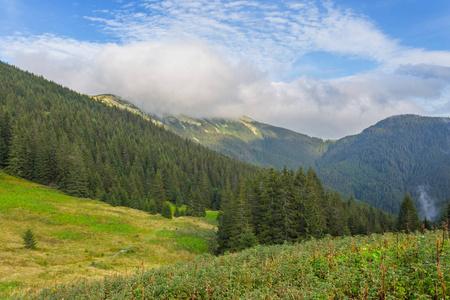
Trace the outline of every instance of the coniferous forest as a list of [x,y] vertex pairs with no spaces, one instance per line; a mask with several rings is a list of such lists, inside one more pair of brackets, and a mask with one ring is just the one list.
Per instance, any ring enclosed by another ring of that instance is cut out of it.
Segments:
[[333,236],[354,235],[375,233],[396,230],[395,217],[371,206],[357,202],[352,198],[347,201],[343,201],[338,192],[332,192],[328,189],[324,189],[320,180],[310,167],[306,172],[301,168],[296,172],[285,169],[280,172],[272,168],[263,171],[256,177],[241,185],[238,193],[234,195],[230,189],[226,190],[221,205],[221,211],[218,217],[219,222],[218,233],[218,252],[241,250],[259,244],[281,244],[285,242],[296,242],[313,238],[320,238],[327,234]]
[[236,250],[256,244],[277,244],[330,234],[334,236],[382,231],[393,228],[393,218],[379,210],[352,200],[343,201],[337,192],[327,191],[311,168],[306,172],[301,168],[295,173],[286,169],[282,172],[258,168],[221,155],[180,137],[132,112],[106,105],[39,77],[2,63],[0,75],[0,99],[2,106],[0,113],[0,166],[10,173],[39,183],[57,188],[70,195],[99,199],[114,206],[126,206],[152,212],[161,212],[166,201],[174,203],[177,207],[183,204],[187,205],[186,214],[199,217],[205,216],[205,209],[220,209],[218,236],[219,251]]
[[[368,295],[368,289],[373,287],[372,295],[395,295],[409,299],[413,294],[401,290],[401,286],[416,285],[413,293],[429,295],[446,295],[448,236],[448,221],[450,214],[450,203],[442,213],[442,231],[424,231],[433,227],[428,221],[421,222],[409,193],[405,195],[398,218],[353,198],[343,199],[338,192],[323,185],[313,169],[300,167],[296,170],[256,167],[222,155],[181,137],[139,114],[100,102],[89,96],[82,95],[49,81],[0,62],[0,170],[57,189],[69,195],[101,200],[113,206],[125,206],[145,211],[151,214],[160,213],[164,218],[143,214],[145,219],[179,220],[180,213],[195,217],[205,217],[207,210],[219,210],[217,221],[208,224],[217,228],[208,238],[206,251],[216,254],[238,251],[253,247],[252,252],[240,252],[259,260],[260,256],[270,252],[270,261],[258,264],[262,269],[246,270],[247,258],[242,263],[231,255],[219,258],[231,280],[223,291],[210,282],[204,285],[219,299],[234,295],[236,291],[243,295],[272,295],[272,277],[267,277],[268,282],[255,280],[249,290],[249,273],[256,271],[253,278],[263,278],[276,257],[272,250],[289,254],[276,259],[283,271],[273,268],[273,279],[286,271],[290,274],[280,281],[280,290],[297,284],[299,289],[283,291],[280,295],[300,295],[312,285],[315,293],[320,296],[334,292],[336,297],[347,296]],[[158,295],[154,272],[145,279],[145,293],[164,298],[193,299],[198,293],[196,263],[189,282],[194,284],[193,292],[189,286],[182,295],[184,281],[176,281],[169,297],[164,294],[174,272],[164,275],[164,293]],[[138,295],[135,283],[120,279],[112,285],[104,284],[98,289],[96,282],[92,286],[97,292],[125,285],[122,297],[127,298]],[[78,286],[90,295],[96,292],[73,283],[74,291],[61,287],[42,292],[44,296],[79,295]],[[246,276],[245,288],[237,287],[228,270],[238,264],[243,265]],[[340,285],[341,276],[358,270],[367,281],[361,283],[357,280],[347,286]],[[384,282],[386,274],[385,261],[402,274],[391,279],[399,285],[386,286]],[[202,258],[202,268],[216,279],[225,276],[207,269],[203,262],[215,263],[209,255]],[[412,259],[419,261],[420,278],[410,277]],[[31,251],[42,251],[36,245],[33,235],[27,238],[23,235],[24,242],[29,243]],[[382,277],[382,283],[372,279],[373,262],[378,273],[373,278]],[[178,236],[175,232],[164,228],[159,234]],[[430,256],[432,243],[436,239],[436,257]],[[139,251],[139,247],[129,247],[116,253]],[[109,268],[92,260],[90,267]],[[331,281],[335,284],[327,289],[320,284]],[[302,283],[291,283],[288,278],[298,278]],[[366,237],[335,238],[350,235],[363,235]],[[53,237],[45,241],[65,243]],[[309,249],[308,255],[298,254],[305,250],[304,245]],[[305,274],[311,281],[303,281],[300,274]],[[409,233],[401,236],[400,247],[398,231]],[[302,262],[295,255],[307,257]],[[170,202],[176,207],[173,214]],[[256,245],[275,245],[269,248]],[[268,288],[259,294],[259,288]],[[133,232],[134,239],[141,238]],[[426,282],[433,282],[431,289]],[[395,232],[382,235],[371,234]]]
[[193,214],[201,215],[205,208],[218,208],[227,181],[234,185],[241,179],[257,173],[258,168],[218,154],[201,146],[188,141],[137,115],[121,109],[103,104],[85,95],[81,95],[61,86],[0,62],[0,166],[10,173],[32,181],[57,188],[70,195],[100,199],[114,206],[126,206],[149,211],[151,202],[155,202],[159,213],[165,201],[170,201],[179,205],[188,204],[195,207]]

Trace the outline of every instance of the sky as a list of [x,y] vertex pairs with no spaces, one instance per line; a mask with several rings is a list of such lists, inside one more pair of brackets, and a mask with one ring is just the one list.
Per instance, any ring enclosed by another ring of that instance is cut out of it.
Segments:
[[140,0],[75,0],[71,1],[49,0],[0,0],[0,60],[49,79],[79,92],[91,95],[110,93],[123,97],[147,112],[161,114],[183,114],[195,117],[237,117],[245,115],[259,121],[325,139],[335,139],[355,134],[389,116],[409,113],[431,116],[450,116],[450,0],[369,0],[295,1],[186,0],[170,1]]

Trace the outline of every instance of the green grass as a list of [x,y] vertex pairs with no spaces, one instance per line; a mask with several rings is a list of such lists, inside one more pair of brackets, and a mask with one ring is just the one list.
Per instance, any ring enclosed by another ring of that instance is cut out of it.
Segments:
[[[79,280],[94,280],[109,276],[125,275],[138,269],[158,267],[175,263],[179,261],[190,261],[199,255],[208,251],[208,242],[213,226],[205,220],[188,217],[166,219],[158,215],[150,215],[144,212],[124,207],[112,207],[102,202],[71,197],[49,188],[10,176],[0,171],[0,226],[2,230],[0,237],[0,299],[20,293],[33,293],[47,287]],[[22,236],[26,229],[30,229],[36,234],[37,250],[25,250]]]
[[218,213],[220,212],[216,211],[207,211],[206,214],[205,218],[210,221],[211,221],[215,222],[217,219]]
[[174,239],[176,242],[173,246],[173,250],[185,250],[194,253],[205,253],[210,252],[210,242],[213,237],[213,233],[212,230],[204,229],[199,229],[194,231],[190,230],[181,229],[177,228],[176,230],[163,230],[157,233],[158,236]]
[[98,299],[106,296],[107,299],[250,299],[447,299],[450,295],[450,240],[447,232],[437,230],[407,235],[403,234],[388,233],[381,235],[335,238],[329,237],[293,245],[260,246],[240,252],[218,257],[203,255],[190,262],[181,262],[171,266],[154,269],[148,271],[140,270],[130,277],[123,276],[96,282],[80,282],[43,291],[39,297],[47,299]]

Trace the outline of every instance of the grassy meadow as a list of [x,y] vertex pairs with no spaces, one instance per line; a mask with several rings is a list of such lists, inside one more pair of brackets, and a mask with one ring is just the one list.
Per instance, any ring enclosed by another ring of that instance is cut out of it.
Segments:
[[81,282],[45,290],[39,295],[39,299],[228,299],[450,299],[450,242],[447,231],[437,230],[423,233],[400,234],[390,233],[336,238],[328,237],[292,245],[259,246],[239,252],[217,257],[205,254],[190,262],[180,262],[173,265],[144,272],[139,270],[132,276],[110,278],[95,282]]
[[[88,280],[101,279],[105,276],[125,276],[134,274],[136,270],[141,270],[168,265],[181,261],[191,261],[200,254],[208,252],[213,229],[215,225],[216,212],[208,212],[207,217],[201,219],[189,217],[166,219],[158,215],[150,215],[142,211],[124,207],[113,207],[99,201],[71,197],[49,188],[24,180],[0,172],[0,298],[7,298],[16,294],[33,293],[48,287],[80,280]],[[31,229],[35,234],[37,250],[25,249],[22,236],[27,229]]]

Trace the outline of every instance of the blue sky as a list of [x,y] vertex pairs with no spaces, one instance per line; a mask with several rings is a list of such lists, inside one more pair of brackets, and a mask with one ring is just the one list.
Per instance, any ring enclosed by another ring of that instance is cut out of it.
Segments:
[[450,3],[446,0],[386,0],[286,1],[190,0],[168,1],[139,0],[133,1],[72,1],[0,0],[0,59],[87,94],[114,93],[128,99],[149,112],[177,114],[182,113],[200,117],[230,117],[246,115],[258,120],[322,138],[337,138],[358,132],[381,119],[396,114],[413,113],[425,115],[448,116],[450,112]]

